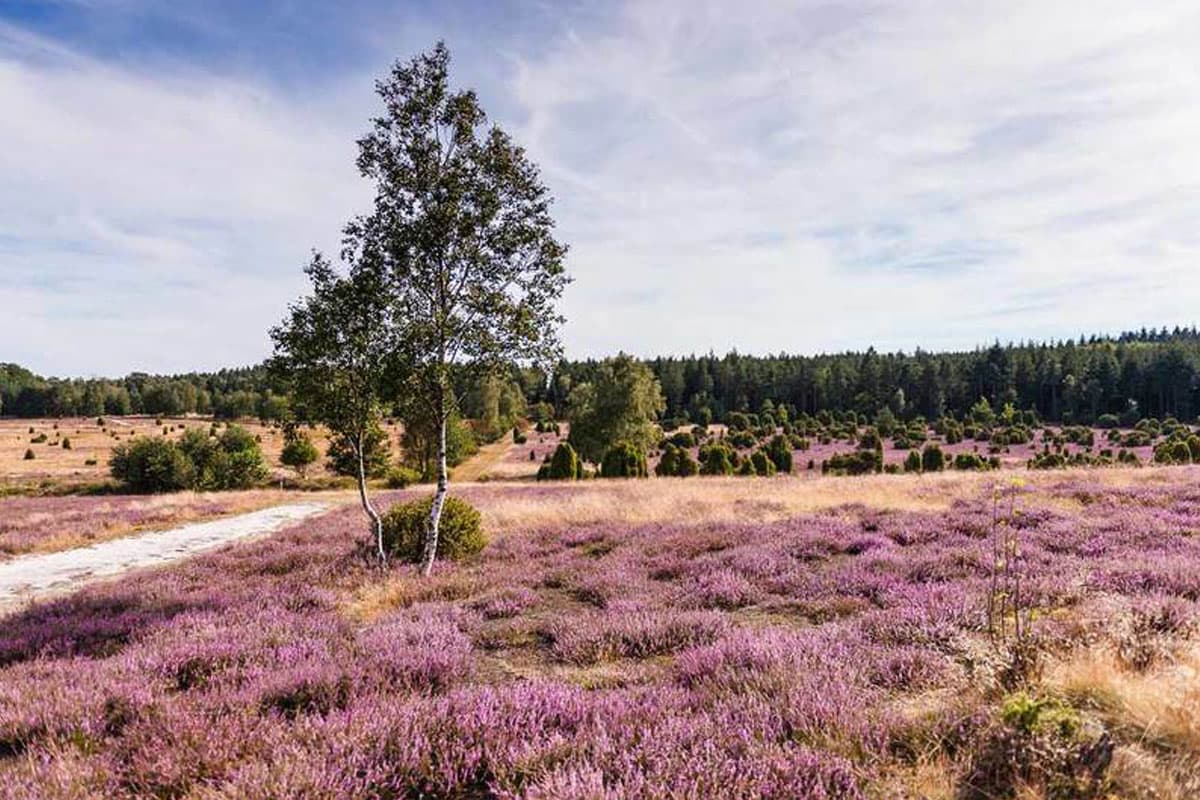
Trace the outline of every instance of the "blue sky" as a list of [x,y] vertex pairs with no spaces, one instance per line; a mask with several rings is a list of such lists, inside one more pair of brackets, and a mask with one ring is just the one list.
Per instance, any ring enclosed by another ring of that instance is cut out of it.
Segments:
[[392,63],[444,38],[453,50],[455,82],[477,88],[490,114],[528,147],[557,198],[556,214],[575,280],[564,301],[567,354],[822,351],[856,348],[965,348],[987,342],[1197,322],[1200,303],[1200,6],[1193,2],[1126,3],[1010,0],[799,3],[751,0],[736,4],[662,0],[628,2],[240,2],[236,0],[0,0],[0,356],[50,375],[196,370],[256,362],[268,353],[267,329],[305,288],[301,267],[313,247],[334,251],[342,223],[368,203],[367,188],[353,170],[354,142],[375,109],[371,83]]

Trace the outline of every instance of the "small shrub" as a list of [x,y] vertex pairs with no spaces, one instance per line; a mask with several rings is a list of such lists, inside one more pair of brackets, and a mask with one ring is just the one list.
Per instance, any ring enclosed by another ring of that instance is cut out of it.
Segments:
[[309,436],[301,431],[287,434],[285,443],[280,456],[280,461],[283,465],[294,469],[300,477],[304,477],[308,467],[319,459],[319,452]]
[[[388,553],[405,561],[416,563],[421,560],[434,497],[422,499],[395,505],[383,515],[383,530],[384,546]],[[486,546],[486,538],[482,530],[481,515],[475,508],[462,499],[452,496],[446,498],[440,519],[437,558],[456,561],[478,554]]]
[[62,449],[67,450],[71,450],[72,446],[69,437],[63,437],[61,444]]
[[645,454],[638,451],[636,447],[629,443],[620,443],[610,448],[605,454],[601,465],[600,476],[606,478],[641,478],[648,477],[648,471]]
[[23,460],[35,460],[36,456],[34,452],[31,448],[27,448],[23,456]]
[[789,474],[793,472],[793,458],[791,442],[787,436],[777,435],[770,440],[764,449],[767,456],[779,472]]
[[922,464],[923,462],[921,453],[915,450],[908,451],[908,453],[903,464],[904,471],[910,473],[918,473],[922,471]]
[[719,442],[702,446],[699,451],[700,471],[702,475],[733,475],[737,466],[738,454],[731,448]]
[[560,442],[547,463],[540,468],[537,476],[538,480],[573,480],[581,476],[582,465],[575,450],[572,445],[566,442]]
[[420,478],[419,474],[416,470],[402,466],[396,466],[389,469],[386,479],[386,484],[387,488],[396,490],[403,489],[418,482]]
[[191,485],[194,473],[192,464],[178,446],[171,441],[147,437],[136,437],[129,442],[118,445],[113,449],[110,464],[111,475],[132,491],[142,493],[153,493],[177,491],[187,488]]
[[662,477],[687,477],[698,474],[699,466],[686,449],[682,449],[668,442],[659,463],[655,466],[655,474]]

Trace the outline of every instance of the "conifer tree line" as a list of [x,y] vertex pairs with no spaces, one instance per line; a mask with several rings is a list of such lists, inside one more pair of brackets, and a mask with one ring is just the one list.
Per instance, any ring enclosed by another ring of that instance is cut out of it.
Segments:
[[[1078,424],[1092,423],[1102,415],[1123,416],[1130,424],[1140,418],[1175,418],[1192,422],[1200,412],[1200,332],[1192,327],[1130,332],[1113,337],[1095,336],[1060,342],[1000,344],[967,352],[880,353],[872,348],[862,352],[809,356],[751,356],[736,354],[654,358],[646,361],[661,385],[666,407],[663,417],[669,423],[703,423],[725,420],[731,412],[759,412],[765,404],[787,406],[796,414],[854,412],[872,418],[886,407],[898,417],[936,419],[946,414],[961,418],[983,397],[996,409],[1011,403],[1014,408],[1035,411],[1041,420]],[[591,360],[560,363],[543,396],[529,394],[530,403],[545,400],[562,409],[573,386],[591,382],[601,362]]]
[[[1140,331],[1046,343],[997,344],[967,352],[880,353],[875,350],[811,356],[731,354],[652,358],[645,361],[660,383],[665,404],[661,417],[665,422],[719,422],[735,411],[760,411],[765,403],[789,406],[797,413],[850,412],[871,416],[886,408],[901,418],[963,416],[982,397],[997,409],[1009,405],[1035,411],[1041,420],[1085,424],[1111,413],[1130,423],[1140,418],[1195,420],[1200,413],[1200,331],[1191,327]],[[283,421],[290,411],[287,393],[262,366],[168,376],[134,373],[119,379],[45,379],[15,364],[0,364],[0,415],[21,417],[208,414],[221,418],[255,417]],[[543,412],[565,416],[572,387],[593,382],[603,360],[561,360],[550,374],[534,369],[514,370],[509,381],[485,386],[463,386],[463,418],[490,417],[487,434],[498,435],[526,405],[542,404]],[[497,401],[503,412],[495,419]]]

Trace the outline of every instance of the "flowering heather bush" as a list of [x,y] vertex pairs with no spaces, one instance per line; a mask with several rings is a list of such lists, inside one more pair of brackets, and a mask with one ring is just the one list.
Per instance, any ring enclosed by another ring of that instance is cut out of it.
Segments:
[[[983,492],[935,512],[889,511],[853,505],[771,522],[681,521],[500,530],[476,562],[443,565],[425,582],[400,567],[384,576],[357,552],[362,516],[352,509],[165,568],[137,574],[0,618],[0,797],[231,798],[846,798],[923,796],[904,782],[931,752],[945,757],[948,783],[964,796],[1012,797],[1017,780],[1104,775],[1106,751],[1128,734],[1090,714],[1001,689],[985,634],[991,502]],[[1050,651],[1102,644],[1133,670],[1151,671],[1172,662],[1200,622],[1200,496],[1188,467],[1177,478],[1112,489],[1068,473],[1023,491],[1013,525],[1020,537],[1023,590],[1034,611],[1035,639]],[[544,486],[471,489],[470,500],[484,511],[511,494],[554,501]],[[1079,723],[1064,736],[1039,721],[1059,717]]]

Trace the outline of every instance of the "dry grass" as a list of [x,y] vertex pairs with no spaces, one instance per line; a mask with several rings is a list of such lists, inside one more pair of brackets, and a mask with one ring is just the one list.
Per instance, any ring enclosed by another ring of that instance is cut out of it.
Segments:
[[1095,706],[1116,729],[1133,734],[1134,738],[1150,746],[1182,752],[1200,758],[1200,645],[1184,652],[1175,662],[1145,673],[1133,671],[1123,666],[1113,653],[1105,649],[1092,649],[1083,652],[1071,660],[1057,665],[1048,677],[1049,684],[1074,700]]
[[[509,433],[499,440],[482,446],[476,454],[466,461],[451,470],[451,479],[460,482],[474,482],[486,477],[494,471],[512,448],[516,447]],[[534,472],[538,465],[534,464]]]
[[[762,479],[703,477],[683,479],[607,480],[539,485],[536,490],[505,492],[488,502],[483,510],[489,527],[495,531],[536,527],[594,524],[638,524],[676,521],[689,523],[739,521],[771,521],[851,504],[862,504],[871,508],[922,512],[946,510],[958,499],[975,497],[1013,479],[1015,473],[946,473],[923,475],[884,475],[849,477],[791,476]],[[1088,471],[1088,479],[1103,488],[1165,482],[1170,468],[1154,469],[1113,469]],[[1070,472],[1020,473],[1025,483],[1036,486],[1058,482],[1077,474]],[[1083,505],[1075,500],[1048,500],[1039,496],[1036,501]]]
[[1110,776],[1114,785],[1127,791],[1123,796],[1161,800],[1172,800],[1200,796],[1200,646],[1194,644],[1175,661],[1148,672],[1138,672],[1125,667],[1110,649],[1094,648],[1082,651],[1069,660],[1056,663],[1047,673],[1046,684],[1078,705],[1098,714],[1125,744],[1116,749]]
[[[185,427],[208,427],[212,419],[199,417],[158,418],[147,416],[113,417],[103,417],[105,425],[101,426],[96,418],[33,419],[0,419],[0,487],[41,482],[60,484],[94,482],[108,478],[108,464],[112,449],[117,445],[136,436],[162,436],[174,440],[182,436]],[[237,423],[259,437],[266,461],[279,476],[293,474],[278,463],[283,444],[283,431],[253,420],[242,420]],[[323,455],[328,445],[328,433],[322,429],[308,431]],[[24,460],[26,449],[34,450],[35,459]],[[34,444],[31,440],[43,434],[47,437],[45,442]],[[70,438],[71,449],[63,449],[62,438]],[[323,467],[318,463],[310,472],[320,473]]]

